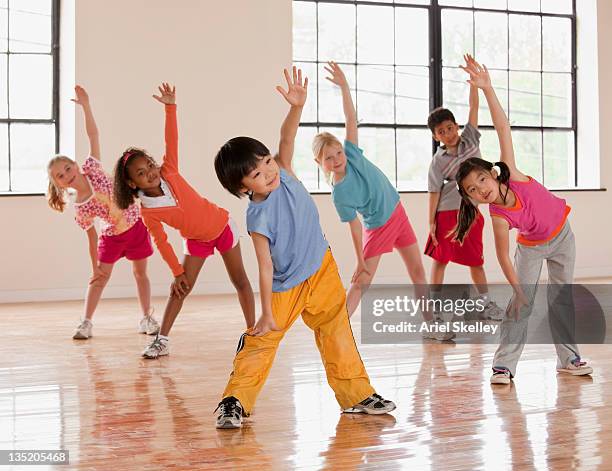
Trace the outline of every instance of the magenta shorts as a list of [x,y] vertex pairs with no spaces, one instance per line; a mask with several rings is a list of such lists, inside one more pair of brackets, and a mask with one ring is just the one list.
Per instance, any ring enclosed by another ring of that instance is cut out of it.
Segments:
[[239,241],[239,231],[233,219],[229,218],[228,222],[224,229],[218,237],[209,241],[204,241],[193,239],[184,239],[184,254],[199,257],[204,259],[214,254],[215,247],[219,253],[222,254],[235,247]]
[[388,221],[383,226],[373,229],[364,229],[363,234],[363,249],[364,259],[366,259],[386,253],[392,252],[394,248],[400,248],[409,246],[413,244],[417,241],[416,237],[401,202],[399,202]]
[[150,236],[142,220],[138,218],[138,221],[128,230],[120,234],[112,236],[107,236],[103,235],[99,238],[98,247],[98,260],[103,263],[113,264],[124,256],[129,260],[138,260],[146,258],[153,254],[153,249]]

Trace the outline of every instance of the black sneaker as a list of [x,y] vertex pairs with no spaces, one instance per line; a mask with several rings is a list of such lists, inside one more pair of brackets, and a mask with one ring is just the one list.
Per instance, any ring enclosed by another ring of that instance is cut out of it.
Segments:
[[235,397],[231,396],[223,399],[219,404],[215,411],[219,410],[216,420],[216,428],[240,428],[242,425],[242,421],[243,409],[239,401]]
[[385,414],[394,410],[396,406],[392,401],[386,400],[379,395],[375,393],[354,406],[343,410],[344,413],[354,413],[377,414]]

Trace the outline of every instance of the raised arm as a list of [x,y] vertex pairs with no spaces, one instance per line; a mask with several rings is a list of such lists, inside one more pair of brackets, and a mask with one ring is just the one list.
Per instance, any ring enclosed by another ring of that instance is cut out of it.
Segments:
[[158,88],[160,95],[152,95],[154,99],[165,105],[165,153],[163,161],[164,167],[170,172],[178,172],[178,128],[176,112],[176,87],[164,82]]
[[497,132],[500,145],[501,155],[501,160],[510,168],[510,179],[524,181],[528,178],[518,170],[516,165],[511,133],[511,128],[507,117],[502,107],[492,86],[489,73],[486,66],[482,66],[470,56],[468,56],[467,65],[460,67],[470,75],[469,84],[483,90],[486,99],[488,104],[494,126]]
[[90,149],[89,152],[91,156],[100,161],[100,153],[99,134],[95,120],[92,112],[88,94],[82,86],[76,84],[75,89],[75,96],[77,97],[71,100],[82,107],[84,114],[86,132],[89,140]]
[[272,294],[273,266],[268,239],[264,235],[254,232],[251,235],[257,258],[259,270],[259,287],[262,311],[262,314],[253,328],[252,335],[260,336],[272,330],[279,330],[275,323],[272,310]]
[[339,86],[341,90],[342,94],[343,109],[345,118],[346,134],[346,140],[358,146],[358,130],[356,110],[353,102],[349,85],[344,73],[338,64],[332,61],[331,60],[325,68],[325,69],[332,77],[326,77],[327,80]]
[[281,94],[290,105],[290,109],[285,119],[282,124],[280,134],[279,151],[277,159],[279,166],[292,174],[292,161],[294,150],[294,145],[304,104],[307,96],[308,77],[302,81],[302,71],[293,66],[291,77],[287,69],[284,69],[284,73],[287,83],[288,89],[284,90],[280,85],[276,87],[277,91]]

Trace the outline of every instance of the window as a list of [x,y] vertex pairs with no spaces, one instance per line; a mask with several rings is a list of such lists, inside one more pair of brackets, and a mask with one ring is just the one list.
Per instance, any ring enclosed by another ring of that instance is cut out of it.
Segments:
[[58,0],[0,0],[0,192],[5,194],[18,193],[43,193],[46,186],[46,173],[44,169],[47,161],[57,151],[58,115],[57,91],[58,87]]
[[[426,190],[428,168],[432,153],[431,133],[425,125],[429,111],[438,105],[452,109],[460,125],[467,121],[469,88],[465,74],[459,67],[464,52],[470,52],[490,69],[494,85],[512,125],[516,153],[519,167],[551,188],[573,188],[577,181],[576,153],[575,62],[575,8],[572,0],[389,0],[374,2],[357,0],[294,0],[293,5],[293,62],[303,69],[311,82],[309,100],[303,114],[296,149],[295,168],[311,192],[330,190],[313,160],[310,150],[313,135],[325,129],[342,138],[344,131],[340,92],[325,80],[323,65],[331,59],[342,65],[352,86],[360,127],[360,145],[370,159],[380,167],[400,191]],[[499,159],[499,150],[486,103],[481,93],[480,125],[483,157],[494,161]]]

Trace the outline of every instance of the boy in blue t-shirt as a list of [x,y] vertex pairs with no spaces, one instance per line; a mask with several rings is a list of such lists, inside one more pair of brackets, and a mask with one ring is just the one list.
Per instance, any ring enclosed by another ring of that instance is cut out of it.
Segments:
[[264,144],[250,137],[236,137],[226,142],[215,157],[215,169],[220,182],[228,191],[238,197],[248,195],[250,200],[247,212],[247,228],[252,238],[258,262],[262,314],[255,326],[244,333],[240,340],[231,375],[218,408],[216,428],[239,428],[243,417],[249,415],[270,370],[279,342],[300,314],[314,332],[330,385],[343,412],[382,414],[395,410],[395,404],[377,395],[371,385],[353,338],[346,307],[346,298],[337,267],[320,226],[317,209],[308,191],[296,177],[291,167],[295,138],[307,93],[307,79],[302,81],[302,72],[293,66],[293,77],[285,70],[288,89],[276,88],[292,107],[282,125],[278,156],[272,157]]

